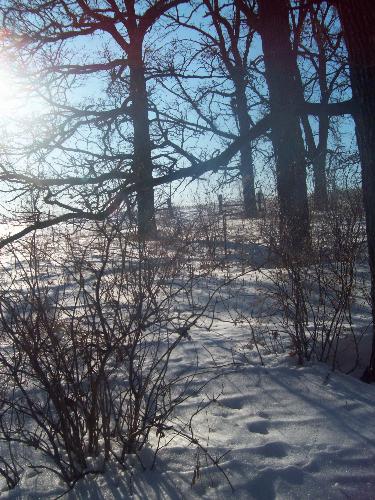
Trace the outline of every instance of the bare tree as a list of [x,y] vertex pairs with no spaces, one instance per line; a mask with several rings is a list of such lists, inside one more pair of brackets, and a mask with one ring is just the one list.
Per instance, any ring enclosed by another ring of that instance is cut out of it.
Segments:
[[366,222],[371,280],[371,288],[373,323],[373,338],[372,351],[368,367],[364,374],[363,379],[368,382],[375,381],[375,119],[375,39],[374,35],[375,13],[372,0],[364,0],[357,2],[350,0],[338,2],[333,2],[337,7],[342,25],[349,56],[351,85],[357,107],[354,116],[358,146],[361,160],[363,197],[366,216]]
[[[302,154],[298,116],[302,112],[310,114],[341,114],[349,103],[321,105],[305,103],[300,96],[294,100],[296,90],[284,81],[284,65],[276,64],[281,58],[277,57],[271,77],[277,98],[271,112],[253,125],[248,123],[237,138],[229,131],[225,132],[226,144],[219,153],[213,147],[200,156],[188,151],[183,143],[176,145],[170,137],[178,121],[170,122],[170,129],[163,128],[155,101],[149,97],[157,88],[150,88],[147,96],[146,82],[161,75],[148,61],[157,57],[160,39],[146,39],[154,33],[152,28],[168,10],[182,2],[164,2],[147,6],[141,13],[134,9],[140,5],[130,1],[122,5],[110,0],[99,4],[76,0],[67,4],[63,0],[47,3],[40,1],[15,3],[4,0],[0,4],[4,29],[2,34],[3,50],[27,69],[33,68],[33,78],[37,80],[41,97],[49,106],[40,123],[20,134],[21,142],[17,150],[9,140],[5,149],[8,154],[2,156],[0,178],[18,198],[33,196],[37,201],[32,223],[1,241],[2,246],[35,230],[73,219],[103,220],[121,207],[133,194],[137,192],[139,233],[145,237],[153,233],[154,219],[153,188],[179,179],[196,178],[207,172],[217,172],[225,168],[240,150],[250,151],[249,144],[266,133],[272,124],[278,168],[281,226],[287,238],[299,245],[307,238],[308,226],[305,181],[305,162]],[[278,86],[279,78],[288,88],[296,126],[290,130],[289,109]],[[247,22],[255,23],[253,28],[259,31],[262,23],[247,3]],[[283,33],[290,58],[290,30],[285,7]],[[206,122],[206,127],[195,128],[195,137],[199,138],[199,130],[213,130]],[[188,126],[185,119],[180,121],[183,136]],[[170,68],[165,65],[161,68],[167,75]],[[105,75],[104,86],[100,86],[101,75]],[[299,139],[294,143],[293,129]],[[294,162],[299,154],[301,163]],[[81,97],[92,91],[87,99]],[[219,23],[226,25],[225,17]],[[276,11],[269,6],[272,15]]]
[[[297,79],[299,80],[305,94],[310,94],[323,105],[327,105],[332,100],[342,96],[343,92],[347,91],[349,84],[345,70],[347,66],[347,58],[343,56],[342,35],[336,13],[327,3],[320,6],[310,5],[303,9],[297,9],[292,12],[293,31],[294,37],[293,41],[294,49],[299,55],[302,62],[297,69]],[[308,155],[313,168],[314,188],[314,207],[318,210],[328,210],[327,160],[329,133],[331,127],[330,118],[327,114],[320,114],[317,126],[312,127],[307,115],[301,115]],[[307,85],[301,77],[302,67],[306,61],[308,65],[307,72]]]
[[[145,41],[151,30],[168,10],[182,4],[185,0],[162,1],[155,4],[147,2],[143,9],[135,0],[94,2],[88,0],[45,2],[40,0],[16,2],[2,2],[1,11],[7,35],[8,48],[15,58],[39,66],[39,79],[48,85],[44,90],[58,111],[60,129],[49,147],[73,154],[84,154],[86,158],[97,159],[97,163],[107,160],[113,170],[128,170],[139,184],[137,191],[138,217],[138,232],[143,237],[155,236],[156,232],[154,196],[152,178],[155,161],[152,153],[158,146],[151,140],[147,82],[150,77],[145,65],[146,49]],[[98,98],[95,94],[99,94],[96,84],[86,87],[93,95],[80,106],[75,108],[71,101],[74,97],[72,93],[67,95],[62,85],[72,85],[76,79],[100,79],[103,72],[108,78],[107,91]],[[73,136],[92,134],[92,127],[97,127],[104,134],[100,148],[91,143],[85,152],[82,143],[73,145]],[[87,40],[96,49],[87,51],[84,58],[81,53],[82,38]],[[50,204],[59,205],[54,194],[49,193],[46,198]],[[117,134],[117,151],[113,151],[113,137]],[[51,80],[58,87],[51,97]],[[91,178],[95,169],[95,162],[90,162]],[[112,180],[114,176],[108,173],[107,180]],[[65,94],[65,99],[56,99]]]
[[291,44],[291,31],[289,23],[289,2],[282,0],[258,0],[258,12],[255,11],[255,6],[244,1],[239,0],[239,4],[243,10],[251,27],[258,30],[261,36],[264,57],[265,75],[269,92],[270,108],[272,120],[271,129],[271,137],[275,155],[280,216],[280,229],[285,249],[298,253],[305,252],[309,245],[310,238],[306,178],[306,163],[304,146],[300,124],[298,104],[301,100],[301,93],[294,76],[296,63]]
[[[178,21],[179,25],[194,31],[200,35],[199,44],[199,52],[204,51],[204,55],[208,60],[208,71],[224,76],[219,85],[214,81],[209,91],[212,95],[216,95],[221,103],[218,107],[224,108],[229,107],[234,116],[239,135],[245,136],[253,124],[249,110],[249,101],[247,93],[251,76],[251,67],[254,63],[250,58],[250,52],[253,45],[254,31],[244,24],[241,11],[235,3],[228,5],[221,5],[215,0],[203,0],[202,5],[204,9],[201,18],[210,20],[209,26],[198,25],[193,18],[190,22],[182,22],[179,17]],[[245,141],[240,150],[239,170],[241,178],[244,203],[244,212],[246,217],[256,217],[257,213],[252,145],[250,141]],[[223,135],[215,124],[213,115],[206,117],[203,111],[199,110],[200,115],[213,132],[219,135]],[[193,108],[197,111],[197,104],[192,102]],[[207,93],[207,84],[202,90]],[[224,104],[224,100],[229,101],[230,104]]]

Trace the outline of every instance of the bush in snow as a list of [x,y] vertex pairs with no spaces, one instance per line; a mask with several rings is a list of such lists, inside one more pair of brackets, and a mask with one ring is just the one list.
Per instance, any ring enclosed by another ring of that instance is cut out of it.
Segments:
[[[70,486],[86,473],[102,470],[111,456],[125,466],[128,454],[137,454],[147,442],[150,432],[162,437],[171,426],[171,417],[176,407],[186,398],[191,376],[182,381],[168,377],[168,363],[176,348],[208,308],[212,296],[203,304],[196,303],[193,293],[194,283],[202,276],[194,274],[186,258],[186,246],[167,252],[159,242],[142,243],[133,238],[118,223],[106,224],[59,239],[58,245],[65,258],[50,262],[56,248],[56,242],[34,236],[26,245],[13,250],[11,265],[4,266],[0,299],[0,383],[2,388],[0,406],[0,441],[7,443],[11,449],[21,446],[27,449],[26,457],[35,469],[47,468],[55,472]],[[17,483],[17,472],[10,461],[0,468],[10,487]]]

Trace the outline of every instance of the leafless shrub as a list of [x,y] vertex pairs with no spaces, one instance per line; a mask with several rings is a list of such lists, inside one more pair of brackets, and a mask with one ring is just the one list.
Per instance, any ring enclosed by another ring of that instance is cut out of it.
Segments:
[[205,206],[198,206],[195,216],[195,223],[198,230],[197,238],[196,240],[205,253],[202,256],[202,263],[207,266],[220,265],[225,253],[226,243],[226,220],[224,214],[219,213],[214,205],[209,205]]
[[[54,263],[49,258],[57,248],[47,239],[38,240],[35,236],[22,248],[13,248],[11,264],[4,267],[0,299],[0,381],[3,388],[0,418],[0,440],[12,447],[18,444],[35,451],[34,469],[49,468],[71,487],[84,474],[102,470],[111,456],[121,464],[126,465],[127,456],[139,452],[147,441],[151,430],[159,436],[171,428],[171,417],[177,406],[188,397],[190,383],[195,374],[172,378],[168,373],[169,361],[179,343],[188,337],[190,330],[208,310],[214,291],[203,304],[195,301],[193,288],[203,275],[193,273],[183,252],[166,250],[159,242],[142,243],[128,238],[120,225],[106,224],[59,240],[60,250],[64,255],[63,263],[58,257]],[[7,465],[4,472],[11,478],[16,475]]]
[[5,455],[5,447],[2,451],[3,455],[0,458],[0,475],[5,479],[7,486],[9,490],[14,488],[19,483],[20,479],[20,475],[23,470],[22,466],[16,458],[12,448],[8,442],[7,451],[7,455]]
[[263,226],[263,234],[274,256],[273,266],[263,272],[272,283],[266,294],[273,302],[272,315],[277,318],[275,328],[280,332],[286,333],[291,341],[290,352],[297,355],[299,364],[314,357],[320,361],[329,361],[335,369],[337,362],[337,353],[340,340],[344,331],[351,334],[357,352],[353,363],[354,367],[358,362],[358,335],[353,328],[352,308],[357,281],[357,272],[356,265],[363,252],[365,238],[360,200],[343,198],[336,200],[335,205],[332,209],[314,218],[312,235],[313,239],[310,251],[305,255],[297,255],[280,248],[277,236],[278,232],[270,218]]

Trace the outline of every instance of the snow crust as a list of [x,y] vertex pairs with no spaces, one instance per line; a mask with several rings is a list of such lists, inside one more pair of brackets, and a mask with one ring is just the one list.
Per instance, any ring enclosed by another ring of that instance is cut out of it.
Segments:
[[[267,287],[267,280],[255,272],[242,295],[222,296],[215,318],[208,329],[202,326],[192,329],[171,358],[170,377],[190,374],[198,365],[198,371],[190,387],[191,397],[181,404],[174,418],[190,427],[202,448],[180,436],[166,434],[164,446],[153,460],[157,439],[154,435],[139,457],[129,457],[128,466],[124,471],[112,461],[103,474],[92,473],[77,482],[73,490],[64,494],[66,487],[55,475],[46,471],[39,473],[26,467],[19,485],[13,491],[7,491],[4,482],[0,479],[1,498],[22,499],[52,498],[79,499],[226,499],[230,498],[266,500],[283,499],[375,499],[375,386],[362,383],[355,377],[332,371],[327,364],[311,362],[300,368],[288,351],[271,354],[262,348],[263,367],[252,341],[252,333],[246,324],[234,323],[228,315],[228,300],[235,300],[237,309],[241,304],[250,308],[261,307],[261,299],[257,294],[261,286]],[[196,289],[204,301],[208,288]],[[201,449],[206,449],[219,467]],[[92,471],[97,466],[93,458]]]
[[[233,487],[233,491],[223,475],[194,445],[189,445],[184,439],[176,438],[158,453],[154,469],[150,469],[154,456],[151,446],[140,454],[145,471],[135,456],[127,471],[121,471],[113,463],[103,475],[89,475],[79,481],[72,492],[66,494],[63,498],[100,499],[179,499],[183,498],[226,499],[233,495],[239,499],[257,499],[261,500],[314,498],[329,499],[373,499],[375,489],[375,389],[350,376],[332,372],[324,364],[312,363],[301,368],[286,354],[266,357],[266,366],[261,366],[254,351],[235,354],[237,364],[233,364],[233,347],[244,345],[248,339],[248,332],[243,328],[216,327],[209,332],[192,332],[191,339],[184,341],[170,367],[177,373],[199,354],[201,364],[212,364],[212,357],[201,346],[206,347],[218,363],[228,365],[220,369],[221,376],[208,383],[203,393],[197,394],[181,406],[179,418],[187,418],[203,401],[212,400],[211,404],[193,419],[192,425],[201,441],[215,458],[225,455],[218,463],[228,477]],[[54,498],[64,492],[64,485],[46,471],[37,475],[32,471],[25,473],[19,486],[11,492],[1,492],[3,498]],[[197,386],[212,377],[212,372],[198,376],[195,382]],[[199,468],[198,478],[192,483],[197,464]]]

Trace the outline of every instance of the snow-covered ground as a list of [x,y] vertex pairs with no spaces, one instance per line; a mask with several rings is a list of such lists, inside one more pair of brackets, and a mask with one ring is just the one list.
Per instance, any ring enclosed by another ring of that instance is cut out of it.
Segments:
[[[169,378],[179,377],[196,372],[189,386],[190,396],[177,409],[172,419],[181,430],[180,435],[172,430],[161,440],[162,448],[154,455],[159,438],[152,433],[149,443],[137,457],[131,456],[124,471],[111,461],[103,474],[89,474],[77,482],[72,491],[65,493],[66,487],[55,475],[26,468],[18,486],[9,492],[0,478],[1,497],[17,499],[41,498],[102,499],[225,499],[229,498],[269,500],[276,499],[375,499],[375,386],[362,383],[355,376],[333,371],[327,364],[310,361],[301,367],[290,351],[287,338],[280,336],[280,347],[271,352],[267,343],[258,345],[265,365],[261,364],[249,323],[238,320],[246,307],[254,314],[262,308],[261,288],[270,285],[262,273],[254,271],[218,291],[214,318],[202,321],[190,330],[189,337],[182,340],[170,360]],[[204,302],[210,288],[217,286],[218,272],[209,282],[206,278],[194,292]],[[357,318],[358,327],[369,321],[369,311],[361,309]],[[259,254],[262,247],[255,246]]]
[[[262,367],[253,352],[243,349],[241,354],[232,352],[248,341],[248,331],[239,328],[219,327],[208,332],[192,333],[192,339],[184,341],[170,368],[179,372],[194,359],[198,349],[201,365],[206,361],[212,366],[211,354],[216,362],[227,366],[219,369],[222,375],[209,383],[202,392],[183,404],[179,410],[180,418],[188,420],[199,406],[212,402],[192,420],[192,428],[214,459],[224,456],[218,463],[229,479],[234,492],[222,472],[197,447],[178,437],[158,453],[153,470],[146,470],[154,462],[152,448],[145,448],[140,457],[146,469],[145,471],[134,457],[131,473],[121,471],[114,465],[103,475],[91,475],[79,481],[74,490],[64,498],[101,499],[137,498],[142,499],[172,499],[191,498],[224,499],[234,496],[240,499],[334,499],[349,498],[355,500],[375,498],[375,388],[364,384],[350,376],[331,372],[324,364],[311,364],[301,368],[287,354],[266,357],[266,366]],[[26,472],[18,488],[2,495],[11,498],[54,498],[64,491],[64,486],[48,473],[37,475]],[[197,377],[197,385],[205,379],[205,374]]]

